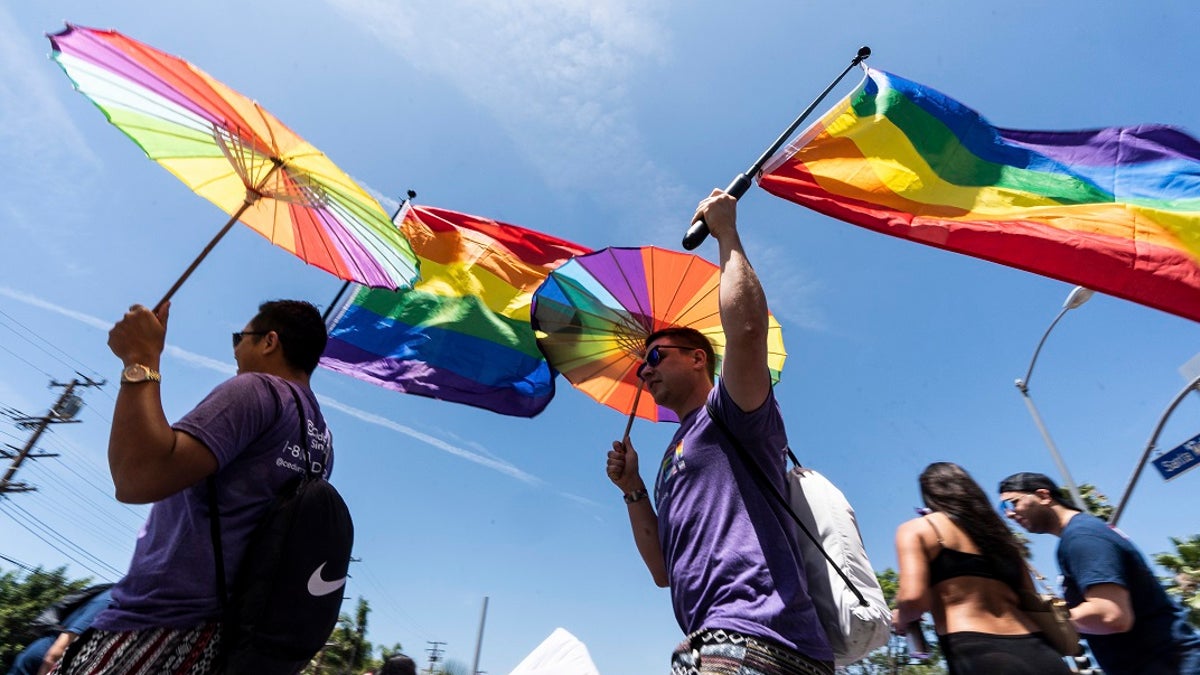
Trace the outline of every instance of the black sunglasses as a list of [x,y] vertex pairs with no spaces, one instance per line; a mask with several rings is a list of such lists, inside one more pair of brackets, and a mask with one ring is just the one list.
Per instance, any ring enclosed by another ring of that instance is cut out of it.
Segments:
[[648,351],[642,364],[638,367],[637,376],[642,379],[645,367],[656,367],[663,361],[663,356],[660,351],[662,349],[675,349],[691,351],[698,349],[693,347],[670,345],[659,345],[652,348]]
[[232,344],[235,349],[238,346],[244,337],[250,335],[260,336],[268,334],[271,331],[241,331],[232,333]]

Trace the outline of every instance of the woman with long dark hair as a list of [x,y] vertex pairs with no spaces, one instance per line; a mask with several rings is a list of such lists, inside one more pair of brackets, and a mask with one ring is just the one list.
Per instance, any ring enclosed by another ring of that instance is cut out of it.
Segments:
[[920,487],[927,514],[901,524],[895,534],[900,576],[893,622],[898,633],[903,633],[926,612],[930,612],[951,675],[1053,675],[1071,673],[1061,656],[1044,640],[1031,620],[1018,607],[1018,590],[1033,587],[1020,544],[992,506],[982,488],[959,465],[941,461],[928,466],[919,477]]

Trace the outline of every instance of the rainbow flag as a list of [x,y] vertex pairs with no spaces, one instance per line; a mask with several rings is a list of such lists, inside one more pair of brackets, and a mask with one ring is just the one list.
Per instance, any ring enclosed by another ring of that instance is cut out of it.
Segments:
[[422,279],[410,290],[393,291],[358,286],[330,315],[329,342],[320,365],[392,390],[471,405],[507,415],[531,417],[542,411],[554,394],[554,373],[539,350],[530,323],[531,296],[552,269],[578,254],[589,253],[590,249],[527,229],[448,210],[408,205],[396,216],[398,224],[419,258]]
[[1178,129],[1158,124],[1064,132],[1026,131],[995,128],[975,111],[928,87],[869,68],[858,88],[764,166],[758,183],[769,192],[834,217],[873,230],[1052,277],[1200,321],[1200,141]]

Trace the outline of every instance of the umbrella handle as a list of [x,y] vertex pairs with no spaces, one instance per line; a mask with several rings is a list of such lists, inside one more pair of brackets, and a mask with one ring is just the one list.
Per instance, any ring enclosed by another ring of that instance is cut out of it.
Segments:
[[629,441],[629,436],[634,419],[636,415],[638,405],[645,383],[640,377],[639,379],[639,385],[635,395],[631,411],[623,434],[621,439],[625,442]]

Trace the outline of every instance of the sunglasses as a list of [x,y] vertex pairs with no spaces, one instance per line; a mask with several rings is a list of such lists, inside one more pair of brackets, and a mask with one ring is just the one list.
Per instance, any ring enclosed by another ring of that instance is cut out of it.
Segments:
[[1001,514],[1015,513],[1015,506],[1020,500],[1020,499],[1033,493],[1026,493],[1017,497],[1001,500],[998,505]]
[[232,344],[235,349],[238,346],[244,337],[250,335],[260,336],[268,334],[271,331],[241,331],[232,333]]
[[643,378],[643,372],[648,367],[657,367],[662,361],[664,357],[660,350],[665,349],[676,349],[689,351],[693,351],[699,348],[671,345],[659,345],[652,348],[647,352],[643,363],[638,367],[637,374],[638,378]]

